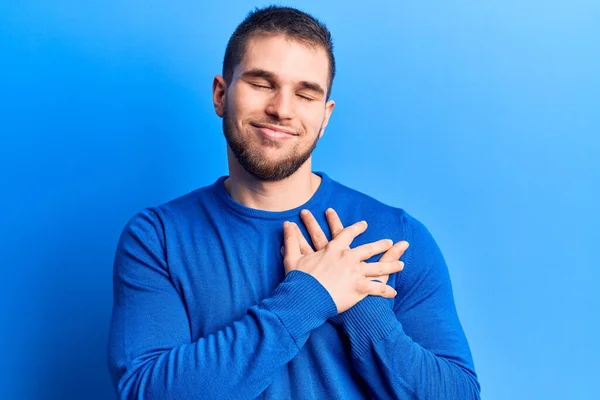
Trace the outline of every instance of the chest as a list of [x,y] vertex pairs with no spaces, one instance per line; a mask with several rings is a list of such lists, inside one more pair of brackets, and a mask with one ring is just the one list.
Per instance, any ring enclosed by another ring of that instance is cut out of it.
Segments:
[[[217,224],[211,229],[205,227],[194,232],[192,240],[174,245],[169,249],[171,253],[169,268],[172,274],[171,278],[181,296],[189,319],[192,341],[222,329],[246,315],[249,308],[258,304],[264,299],[269,297],[284,278],[283,258],[280,251],[283,241],[282,223],[275,221],[271,223],[257,223],[244,221],[243,225],[224,222]],[[366,235],[356,239],[355,246],[379,239]],[[394,286],[397,276],[391,275],[388,284]]]
[[283,258],[279,252],[283,242],[278,224],[247,224],[243,226],[222,223],[209,230],[206,225],[201,229],[195,230],[191,240],[172,246],[169,267],[172,274],[171,279],[179,292],[188,316],[193,339],[204,336],[230,325],[234,321],[244,316],[249,308],[260,303],[263,299],[269,297],[273,291],[284,278]]

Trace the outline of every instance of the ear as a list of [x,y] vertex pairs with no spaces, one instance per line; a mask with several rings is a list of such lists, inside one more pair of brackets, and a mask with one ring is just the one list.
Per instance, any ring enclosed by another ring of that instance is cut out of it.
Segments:
[[319,140],[323,135],[325,131],[326,126],[327,126],[332,113],[335,106],[335,101],[331,100],[328,100],[325,106],[325,114],[321,129],[320,135],[319,136]]
[[221,75],[216,75],[213,81],[213,102],[215,111],[218,116],[222,118],[224,114],[226,100],[227,84],[224,79]]

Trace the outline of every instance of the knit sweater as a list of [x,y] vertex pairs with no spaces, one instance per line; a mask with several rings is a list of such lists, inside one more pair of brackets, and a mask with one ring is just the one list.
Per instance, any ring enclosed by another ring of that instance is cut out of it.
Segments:
[[[295,209],[279,212],[252,209],[233,200],[224,187],[226,177],[159,206],[142,210],[126,224],[118,244],[114,264],[114,299],[108,350],[109,369],[116,391],[121,399],[394,399],[478,399],[480,390],[469,347],[457,315],[447,266],[438,246],[425,226],[402,209],[389,206],[337,182],[324,173],[318,172],[322,179],[320,186],[308,202]],[[295,221],[308,236],[299,216],[301,209],[311,210],[330,239],[330,234],[324,215],[328,207],[334,208],[345,226],[360,220],[368,221],[368,230],[353,241],[352,247],[386,238],[394,241],[407,240],[411,245],[401,259],[405,264],[403,271],[390,275],[388,283],[399,292],[393,300],[370,295],[340,315],[327,290],[312,275],[296,270],[285,275],[280,249],[283,244],[283,221]]]

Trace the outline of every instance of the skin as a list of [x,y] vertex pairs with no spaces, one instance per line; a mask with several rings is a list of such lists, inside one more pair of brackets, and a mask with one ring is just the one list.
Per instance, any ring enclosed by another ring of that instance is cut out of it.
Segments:
[[398,260],[386,262],[366,263],[364,261],[391,248],[392,244],[390,240],[382,240],[366,244],[350,249],[350,245],[354,238],[364,232],[367,227],[366,221],[361,221],[341,230],[323,249],[307,254],[302,254],[300,245],[301,241],[297,226],[288,222],[284,223],[284,267],[286,272],[297,270],[305,272],[313,276],[329,293],[337,308],[338,313],[344,312],[369,295],[391,298],[395,297],[397,293],[393,288],[383,283],[373,281],[369,276],[369,271],[381,271],[398,272],[402,267]]
[[[223,129],[228,145],[229,178],[225,180],[225,187],[234,200],[248,207],[272,211],[281,211],[299,207],[311,198],[321,183],[321,177],[311,172],[312,152],[323,135],[336,103],[327,99],[329,62],[325,49],[291,40],[283,35],[254,35],[248,40],[243,60],[236,66],[229,82],[218,74],[213,81],[213,100],[215,111],[223,120]],[[299,270],[312,274],[329,292],[341,313],[369,294],[390,298],[396,295],[395,290],[385,284],[390,273],[399,272],[404,264],[398,261],[405,245],[395,245],[389,240],[383,240],[350,249],[351,241],[366,229],[366,222],[359,222],[344,229],[336,213],[327,212],[328,223],[335,235],[329,243],[311,214],[304,212],[302,218],[316,248],[312,249],[294,223],[284,223],[284,247],[282,251],[286,273],[292,270]],[[260,128],[285,131],[289,134],[285,140],[269,139]],[[366,264],[365,259],[386,252],[379,262]]]
[[[403,270],[404,266],[403,262],[398,260],[408,248],[410,244],[406,241],[401,241],[397,242],[392,245],[392,241],[388,239],[384,239],[390,247],[387,250],[380,258],[378,263],[368,263],[362,262],[361,265],[364,275],[372,280],[377,280],[385,284],[389,278],[389,274]],[[323,250],[330,243],[317,221],[309,210],[303,210],[301,213],[301,218],[317,251]],[[333,208],[326,209],[326,219],[331,232],[332,239],[335,240],[342,231],[344,227],[338,215]],[[295,236],[302,255],[308,255],[315,252],[301,232],[298,226],[294,224]],[[285,254],[285,249],[282,249],[282,253]],[[399,264],[395,265],[396,260]]]
[[[230,82],[226,82],[219,74],[213,80],[213,100],[215,112],[224,119],[224,132],[228,142],[228,160],[230,176],[225,182],[225,186],[234,200],[248,207],[273,211],[280,211],[298,207],[310,199],[320,184],[321,178],[311,171],[311,154],[317,142],[323,135],[335,106],[334,100],[326,100],[329,64],[324,48],[303,44],[280,35],[255,35],[248,41],[245,54],[239,65],[235,68]],[[267,124],[294,132],[296,136],[284,141],[271,141],[264,138],[256,124]],[[242,164],[231,147],[231,141],[237,142],[254,164],[258,164],[265,174],[280,179],[266,179],[246,169],[248,165]],[[283,164],[293,164],[297,159],[306,160],[285,176],[275,170]]]

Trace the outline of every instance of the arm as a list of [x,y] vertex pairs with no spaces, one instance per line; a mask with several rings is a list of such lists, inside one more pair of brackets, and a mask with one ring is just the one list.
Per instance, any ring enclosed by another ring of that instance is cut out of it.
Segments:
[[419,221],[407,216],[407,239],[411,246],[406,254],[404,270],[396,284],[398,293],[393,311],[385,299],[369,296],[349,310],[333,318],[334,323],[339,323],[349,338],[354,366],[367,385],[373,398],[384,399],[479,399],[480,388],[475,372],[468,344],[456,312],[448,270],[440,249],[427,229]]
[[158,217],[153,210],[145,210],[130,220],[121,236],[114,261],[114,301],[108,350],[110,374],[120,399],[141,399],[254,398],[264,391],[281,368],[297,354],[312,330],[337,313],[336,306],[326,289],[309,274],[299,271],[291,271],[270,297],[250,309],[244,317],[221,330],[191,343],[188,318],[183,301],[171,281],[164,251],[164,239]]

